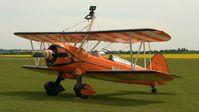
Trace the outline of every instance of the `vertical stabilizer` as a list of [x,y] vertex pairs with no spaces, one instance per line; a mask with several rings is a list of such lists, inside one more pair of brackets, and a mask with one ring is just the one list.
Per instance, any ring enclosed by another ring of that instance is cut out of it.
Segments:
[[169,74],[168,64],[167,63],[163,55],[161,54],[157,54],[153,56],[151,60],[151,64],[150,62],[147,66],[147,69],[152,70],[154,70],[159,71],[164,73]]

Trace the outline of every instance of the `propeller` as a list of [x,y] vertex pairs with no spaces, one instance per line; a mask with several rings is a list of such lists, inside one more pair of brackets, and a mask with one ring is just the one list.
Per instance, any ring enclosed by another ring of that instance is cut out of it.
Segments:
[[36,52],[31,56],[36,58],[43,57],[44,57],[44,53],[42,52]]
[[[68,52],[65,50],[66,49],[58,45],[54,44],[50,46],[48,46],[50,47],[46,50],[42,52],[37,52],[33,53],[33,55],[32,56],[36,58],[39,58],[44,57],[48,66],[50,66],[54,64],[56,62],[57,58],[68,57]],[[65,49],[63,50],[58,50],[60,49]]]
[[36,52],[31,56],[33,57],[37,57],[35,58],[39,57],[43,57],[47,58],[52,57],[66,57],[69,55],[66,53],[55,53],[50,50],[46,50],[43,52]]

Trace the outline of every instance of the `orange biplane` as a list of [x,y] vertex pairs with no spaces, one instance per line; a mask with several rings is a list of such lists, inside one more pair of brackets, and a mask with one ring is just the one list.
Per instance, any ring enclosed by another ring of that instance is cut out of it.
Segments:
[[[58,76],[56,81],[49,81],[44,85],[47,95],[53,96],[57,95],[64,90],[63,86],[60,84],[62,80],[67,79],[73,79],[77,81],[73,88],[76,96],[83,98],[87,98],[95,93],[94,89],[89,85],[83,82],[81,77],[86,76],[93,78],[109,81],[131,84],[137,84],[144,85],[152,87],[152,94],[157,92],[156,86],[165,84],[169,81],[173,80],[173,77],[169,73],[168,66],[163,55],[159,54],[154,55],[153,57],[149,59],[149,64],[146,64],[146,59],[145,44],[148,43],[150,47],[150,42],[161,42],[170,40],[171,38],[168,34],[162,31],[157,30],[153,29],[133,29],[117,30],[95,31],[91,31],[92,24],[95,18],[94,13],[96,6],[90,6],[90,13],[85,17],[85,21],[88,21],[88,25],[83,29],[87,29],[87,31],[71,32],[18,32],[14,33],[14,35],[30,40],[33,52],[33,56],[35,59],[35,65],[23,65],[22,67],[29,69],[37,70],[50,71],[58,71]],[[118,57],[111,55],[107,59],[102,52],[96,52],[96,48],[101,42],[118,43],[129,44],[130,52],[130,61],[128,61]],[[143,48],[144,60],[144,67],[138,66],[137,63],[141,48]],[[133,57],[132,44],[140,43],[136,58]],[[38,52],[34,49],[33,42],[40,42],[40,49],[43,49],[43,52]],[[85,50],[85,44],[91,41],[95,43],[90,50]],[[44,56],[47,66],[40,66],[39,59]],[[46,50],[45,48],[46,44],[50,46]],[[150,55],[150,49],[149,50]]]

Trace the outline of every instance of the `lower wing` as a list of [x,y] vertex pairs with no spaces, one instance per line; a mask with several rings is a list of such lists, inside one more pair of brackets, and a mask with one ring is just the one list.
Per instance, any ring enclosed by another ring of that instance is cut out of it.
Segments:
[[173,77],[168,74],[157,71],[145,70],[132,70],[126,71],[120,70],[122,71],[90,71],[86,72],[86,75],[93,78],[104,80],[117,82],[130,83],[137,83],[142,84],[140,83],[146,84],[150,83],[157,82],[161,83],[166,82],[173,80]]
[[[87,71],[84,75],[92,78],[104,80],[108,81],[119,82],[133,84],[141,84],[148,85],[152,83],[156,82],[160,84],[164,84],[169,81],[173,80],[173,76],[168,74],[157,71],[149,70],[127,70],[115,71],[112,70],[108,71]],[[48,68],[49,67],[43,66],[37,66],[27,65],[23,65],[22,67],[30,70],[47,74],[55,74],[56,71],[53,71]]]
[[46,66],[40,66],[26,65],[22,65],[23,68],[33,71],[42,73],[47,74],[55,74],[56,72],[51,70]]

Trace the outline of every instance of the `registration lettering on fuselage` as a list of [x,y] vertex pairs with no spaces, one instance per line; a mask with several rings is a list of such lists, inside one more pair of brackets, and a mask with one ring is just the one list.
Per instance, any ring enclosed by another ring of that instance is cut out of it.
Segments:
[[121,70],[121,69],[116,67],[112,67],[112,70]]

